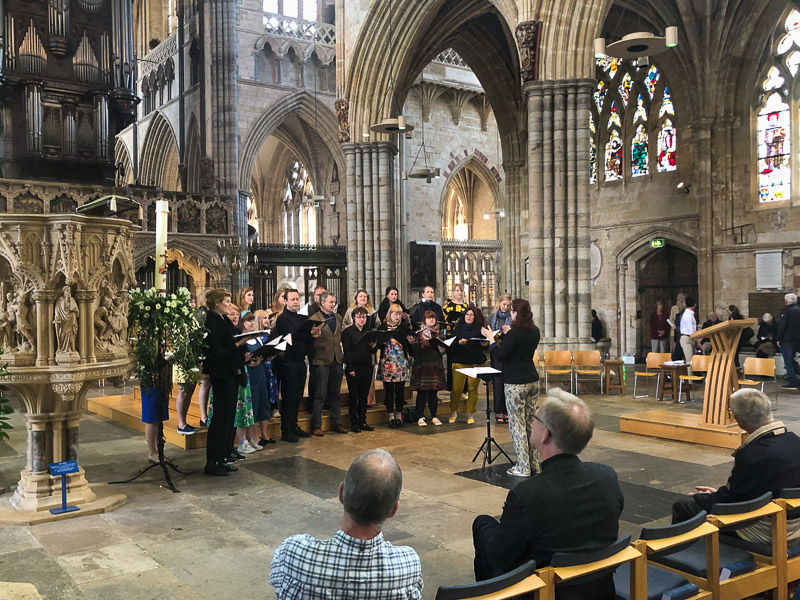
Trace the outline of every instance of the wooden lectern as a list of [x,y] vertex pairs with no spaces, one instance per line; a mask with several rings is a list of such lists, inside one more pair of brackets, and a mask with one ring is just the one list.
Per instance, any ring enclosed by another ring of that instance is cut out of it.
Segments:
[[620,431],[687,442],[734,449],[740,447],[745,435],[735,422],[729,410],[730,394],[738,388],[738,376],[734,363],[737,346],[743,330],[756,324],[756,319],[745,319],[725,322],[696,332],[691,337],[696,340],[708,338],[712,345],[711,362],[707,374],[702,415],[674,410],[652,410],[620,416]]
[[696,340],[703,338],[708,338],[712,346],[711,360],[706,378],[703,409],[703,422],[707,425],[717,425],[730,426],[734,421],[729,410],[730,393],[739,389],[738,380],[738,374],[735,367],[734,361],[742,331],[757,324],[757,319],[742,319],[728,321],[705,329],[696,331],[691,337]]

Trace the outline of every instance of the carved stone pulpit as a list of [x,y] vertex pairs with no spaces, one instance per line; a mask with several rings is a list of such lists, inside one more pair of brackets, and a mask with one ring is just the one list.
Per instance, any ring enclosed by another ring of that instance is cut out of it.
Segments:
[[[132,248],[133,233],[138,227],[123,219],[86,217],[73,214],[53,215],[4,215],[0,216],[0,345],[4,350],[0,360],[9,364],[10,376],[1,382],[21,401],[27,429],[27,462],[10,503],[20,511],[42,511],[61,505],[60,477],[50,477],[48,463],[78,459],[78,424],[86,402],[86,392],[97,380],[121,378],[132,370],[134,358],[127,340],[127,314],[128,290],[135,282]],[[67,476],[69,504],[78,505],[93,501],[95,497],[81,467],[78,472]]]

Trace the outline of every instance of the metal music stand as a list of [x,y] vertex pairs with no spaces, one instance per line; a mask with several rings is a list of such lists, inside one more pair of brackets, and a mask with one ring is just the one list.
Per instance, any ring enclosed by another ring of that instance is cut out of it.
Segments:
[[[490,401],[490,381],[498,377],[502,377],[502,373],[483,373],[478,375],[479,379],[484,380],[486,391],[486,437],[473,458],[471,462],[475,462],[480,454],[484,455],[483,459],[482,470],[485,470],[486,464],[490,464],[502,454],[513,466],[515,463],[501,447],[492,436],[491,429],[491,422],[492,404]],[[493,457],[492,452],[493,444],[496,448],[497,454]]]

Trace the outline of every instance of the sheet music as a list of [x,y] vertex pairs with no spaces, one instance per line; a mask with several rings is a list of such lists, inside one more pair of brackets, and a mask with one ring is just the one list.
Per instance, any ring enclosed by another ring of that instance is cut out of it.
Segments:
[[309,306],[310,305],[306,304],[296,313],[303,316],[309,316]]

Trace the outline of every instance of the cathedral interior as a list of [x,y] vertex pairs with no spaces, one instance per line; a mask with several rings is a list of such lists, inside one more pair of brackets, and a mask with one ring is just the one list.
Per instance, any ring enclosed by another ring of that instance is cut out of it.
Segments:
[[[409,306],[429,284],[442,304],[460,284],[468,301],[491,313],[501,293],[529,300],[542,336],[539,350],[589,349],[592,308],[603,323],[609,355],[641,363],[651,346],[648,319],[658,301],[672,307],[681,293],[698,298],[698,322],[713,310],[725,321],[733,304],[752,319],[782,311],[784,294],[800,286],[800,0],[16,0],[0,0],[0,314],[8,309],[15,270],[5,217],[69,214],[111,194],[141,205],[130,256],[119,258],[115,291],[154,284],[156,201],[169,201],[167,286],[198,293],[209,287],[254,288],[256,305],[268,307],[277,289],[295,287],[305,303],[320,284],[348,304],[356,290],[367,289],[376,307],[390,285]],[[44,598],[273,597],[266,581],[271,552],[290,532],[333,533],[340,511],[334,486],[364,441],[327,439],[253,460],[232,488],[180,478],[186,493],[174,496],[156,484],[133,486],[124,510],[30,528],[0,527],[0,580],[34,582]],[[386,537],[419,548],[429,598],[440,584],[471,581],[470,519],[482,512],[498,515],[510,482],[477,480],[463,448],[479,444],[482,431],[458,429],[419,440],[416,431],[375,437],[408,467],[408,503]],[[689,460],[681,443],[628,438],[615,421],[630,406],[621,399],[597,396],[591,403],[599,418],[590,458],[618,467],[634,499],[624,522],[631,533],[647,523],[662,523],[669,501],[698,482],[724,478],[732,462],[726,450],[703,448]],[[142,437],[97,415],[84,417],[80,435],[88,480],[107,482],[122,465],[133,468]],[[0,447],[0,493],[12,490],[26,451],[25,424],[16,413],[17,430]],[[798,411],[782,396],[780,417],[795,431]],[[103,300],[97,295],[80,300],[81,310],[94,311]],[[35,293],[12,301],[35,310]]]

